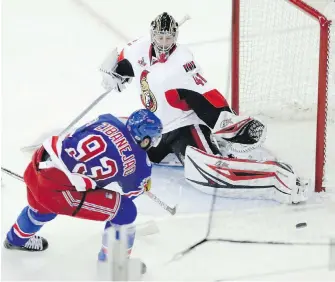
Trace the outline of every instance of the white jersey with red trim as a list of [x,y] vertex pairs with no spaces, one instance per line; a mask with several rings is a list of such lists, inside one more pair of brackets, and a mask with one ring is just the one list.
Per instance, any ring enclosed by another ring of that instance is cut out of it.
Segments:
[[178,128],[193,124],[205,124],[189,106],[186,102],[180,99],[177,89],[186,89],[197,92],[204,95],[214,90],[202,75],[200,66],[194,60],[193,55],[188,48],[182,45],[177,45],[169,56],[165,61],[154,57],[151,42],[149,37],[143,37],[128,44],[120,53],[119,60],[126,59],[132,64],[135,77],[135,82],[141,94],[141,100],[144,106],[156,114],[161,120],[163,124],[163,134]]

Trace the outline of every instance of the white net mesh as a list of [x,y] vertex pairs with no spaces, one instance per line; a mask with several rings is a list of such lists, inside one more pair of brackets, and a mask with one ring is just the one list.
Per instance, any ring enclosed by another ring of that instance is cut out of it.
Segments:
[[[318,97],[320,30],[320,25],[317,20],[286,0],[240,0],[240,68],[239,72],[240,80],[239,86],[240,90],[240,112],[255,116],[260,115],[283,121],[311,121],[310,135],[303,138],[315,138],[315,128]],[[334,52],[335,30],[333,24],[330,29],[329,38],[330,47],[328,61],[328,96],[327,103],[328,107],[326,125],[328,151],[325,152],[326,159],[325,172],[325,182],[329,183],[330,170],[329,163],[335,163],[335,159],[328,150],[335,132],[335,56]],[[326,0],[308,0],[304,2],[310,5],[328,18],[334,17],[335,13],[334,6],[334,1]],[[311,151],[311,158],[315,157]]]
[[[284,0],[242,0],[240,12],[240,78],[241,112],[247,111],[253,114],[262,114],[273,117],[288,118],[313,118],[316,110],[318,87],[318,77],[320,33],[319,23],[296,7]],[[332,92],[329,99],[334,102],[335,96]]]

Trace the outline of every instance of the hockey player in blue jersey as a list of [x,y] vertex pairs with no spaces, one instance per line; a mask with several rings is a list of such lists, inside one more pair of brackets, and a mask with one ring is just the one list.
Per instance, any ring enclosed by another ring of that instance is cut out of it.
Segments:
[[[161,138],[162,126],[161,121],[149,110],[143,109],[136,111],[130,115],[125,125],[115,117],[110,114],[101,115],[95,120],[81,127],[71,134],[64,138],[53,136],[46,140],[41,148],[36,151],[24,174],[24,178],[27,188],[27,197],[29,205],[25,207],[7,234],[4,246],[9,249],[32,251],[44,251],[49,246],[46,239],[35,234],[46,223],[52,220],[58,215],[66,215],[90,220],[105,221],[105,229],[115,225],[131,224],[136,220],[137,210],[132,200],[151,188],[151,164],[147,156],[146,150],[158,144]],[[128,246],[130,251],[134,242],[135,232],[129,234]],[[103,189],[107,186],[115,185],[122,189],[122,193],[116,192],[114,188]],[[103,246],[98,258],[104,261],[106,252]]]

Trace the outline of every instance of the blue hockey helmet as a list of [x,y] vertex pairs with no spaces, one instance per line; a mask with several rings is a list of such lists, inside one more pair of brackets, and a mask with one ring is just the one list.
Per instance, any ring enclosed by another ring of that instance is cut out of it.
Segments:
[[151,146],[156,147],[159,143],[161,139],[163,126],[159,118],[155,114],[150,111],[146,109],[141,109],[132,113],[129,117],[126,123],[127,128],[136,141],[143,149],[147,149],[151,147]]

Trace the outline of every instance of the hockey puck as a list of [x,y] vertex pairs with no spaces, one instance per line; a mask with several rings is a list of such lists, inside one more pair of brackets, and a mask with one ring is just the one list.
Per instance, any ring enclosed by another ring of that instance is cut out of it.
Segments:
[[307,226],[307,223],[306,222],[302,222],[297,224],[296,223],[296,228],[303,228]]

